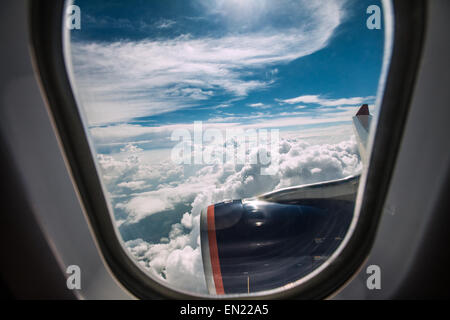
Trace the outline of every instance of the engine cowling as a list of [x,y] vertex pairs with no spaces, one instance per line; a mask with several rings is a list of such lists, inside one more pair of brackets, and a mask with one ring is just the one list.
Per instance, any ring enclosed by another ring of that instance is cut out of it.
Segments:
[[215,204],[202,211],[201,220],[201,237],[202,255],[206,282],[210,294],[235,294],[256,292],[282,287],[303,277],[322,264],[337,248],[345,236],[353,217],[354,201],[338,199],[304,199],[285,203],[265,201],[258,199],[228,201]]

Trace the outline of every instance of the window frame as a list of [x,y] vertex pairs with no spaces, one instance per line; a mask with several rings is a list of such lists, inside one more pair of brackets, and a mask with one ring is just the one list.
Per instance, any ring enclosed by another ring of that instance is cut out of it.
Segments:
[[339,254],[338,259],[334,259],[318,274],[291,288],[284,288],[242,296],[228,295],[221,297],[195,294],[174,289],[151,277],[134,262],[120,240],[108,204],[81,117],[71,86],[63,53],[63,21],[65,5],[64,1],[52,2],[41,0],[30,0],[28,4],[31,53],[38,80],[45,95],[47,106],[66,159],[68,168],[82,203],[88,222],[105,263],[115,278],[135,297],[143,299],[158,299],[162,298],[183,299],[213,298],[278,299],[286,298],[307,299],[321,299],[329,297],[338,291],[360,268],[368,256],[373,243],[401,141],[404,126],[422,52],[426,20],[425,1],[421,0],[404,1],[400,0],[393,0],[392,4],[394,25],[391,56],[382,99],[368,167],[362,177],[358,197],[359,216],[350,238]]

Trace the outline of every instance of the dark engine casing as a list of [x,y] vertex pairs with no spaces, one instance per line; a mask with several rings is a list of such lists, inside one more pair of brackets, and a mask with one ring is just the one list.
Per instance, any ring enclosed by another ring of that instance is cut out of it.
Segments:
[[207,286],[211,295],[250,293],[278,288],[296,281],[308,274],[323,263],[337,248],[345,236],[353,217],[354,201],[330,199],[306,199],[285,203],[256,200],[237,200],[224,202],[212,205],[202,212],[201,221],[201,234],[202,256]]

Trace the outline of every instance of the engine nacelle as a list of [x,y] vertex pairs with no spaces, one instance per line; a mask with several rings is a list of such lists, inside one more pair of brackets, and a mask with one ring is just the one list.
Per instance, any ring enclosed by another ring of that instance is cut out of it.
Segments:
[[353,217],[354,201],[338,199],[305,199],[283,203],[267,201],[258,199],[228,201],[209,206],[201,215],[201,241],[203,262],[207,286],[210,294],[235,294],[256,292],[278,288],[300,279],[322,264],[337,248],[345,236]]

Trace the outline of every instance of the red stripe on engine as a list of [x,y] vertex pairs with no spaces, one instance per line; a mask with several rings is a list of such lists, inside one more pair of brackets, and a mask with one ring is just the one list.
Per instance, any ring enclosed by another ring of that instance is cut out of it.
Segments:
[[217,244],[215,224],[214,205],[208,206],[207,213],[208,235],[209,243],[211,264],[212,268],[214,281],[216,290],[216,294],[221,295],[219,294],[224,294],[224,290],[222,277],[221,273],[219,257]]

